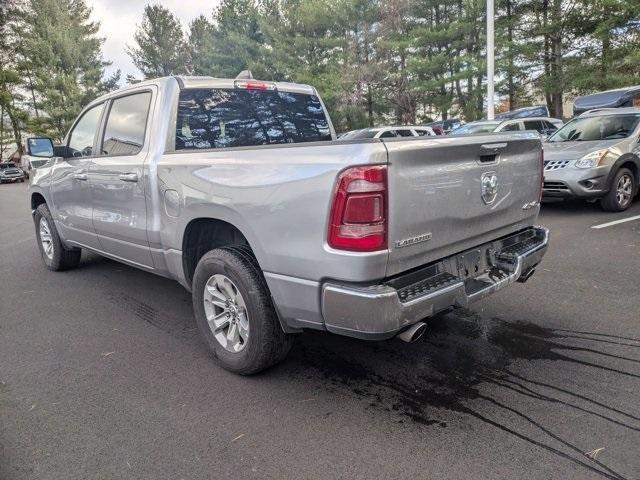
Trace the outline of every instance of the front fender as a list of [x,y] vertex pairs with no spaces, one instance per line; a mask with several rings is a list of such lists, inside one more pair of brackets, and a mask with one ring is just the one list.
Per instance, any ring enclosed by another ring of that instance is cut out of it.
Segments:
[[53,206],[50,193],[51,191],[51,175],[53,168],[53,162],[49,162],[43,166],[36,169],[32,169],[29,178],[29,200],[31,203],[31,209],[34,210],[34,195],[38,194],[42,196],[52,212]]

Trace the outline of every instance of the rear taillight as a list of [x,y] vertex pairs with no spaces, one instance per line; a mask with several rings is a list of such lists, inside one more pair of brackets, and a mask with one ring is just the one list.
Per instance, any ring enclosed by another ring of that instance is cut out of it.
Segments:
[[338,178],[331,211],[328,235],[328,243],[332,248],[353,251],[371,251],[387,249],[387,166],[365,166],[351,168],[342,172]]
[[539,198],[539,202],[541,202],[543,193],[544,175],[544,151],[545,150],[541,149],[540,158],[540,179]]

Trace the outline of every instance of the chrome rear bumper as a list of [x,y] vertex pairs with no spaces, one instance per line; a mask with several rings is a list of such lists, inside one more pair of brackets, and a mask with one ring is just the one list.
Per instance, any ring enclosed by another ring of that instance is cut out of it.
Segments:
[[375,285],[357,285],[326,282],[322,289],[322,313],[327,330],[339,334],[366,339],[380,339],[389,338],[416,322],[452,307],[461,307],[487,296],[516,281],[527,281],[544,255],[548,245],[549,231],[542,227],[532,227],[518,233],[477,247]]

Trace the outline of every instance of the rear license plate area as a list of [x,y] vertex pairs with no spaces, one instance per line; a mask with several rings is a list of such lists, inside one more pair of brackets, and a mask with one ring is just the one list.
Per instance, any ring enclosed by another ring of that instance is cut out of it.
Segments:
[[491,243],[471,250],[469,250],[455,256],[455,261],[450,263],[449,269],[463,281],[476,278],[485,274],[492,269],[494,262],[491,260],[495,253]]
[[481,249],[477,249],[463,253],[457,256],[456,261],[456,265],[458,277],[462,279],[472,278],[481,273],[483,268],[482,261],[482,253]]

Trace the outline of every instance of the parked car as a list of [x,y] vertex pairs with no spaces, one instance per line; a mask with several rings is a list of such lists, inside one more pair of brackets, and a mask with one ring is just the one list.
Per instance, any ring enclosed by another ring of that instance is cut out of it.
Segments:
[[627,209],[638,191],[640,168],[640,108],[622,108],[600,112],[586,113],[570,121],[545,142],[544,180],[543,193],[544,197],[598,199],[605,211],[621,211]]
[[460,127],[463,123],[460,119],[454,118],[450,119],[432,122],[424,124],[424,125],[432,128],[437,135],[442,135],[447,134],[453,130]]
[[427,136],[436,136],[435,132],[430,127],[418,126],[390,126],[388,127],[378,127],[368,128],[350,131],[338,137],[341,140],[349,140],[369,138],[387,138],[404,137]]
[[519,108],[511,111],[498,114],[494,115],[494,119],[499,120],[503,120],[519,118],[540,117],[546,118],[550,117],[550,113],[546,105],[539,105],[537,106],[532,106]]
[[24,174],[21,169],[16,166],[14,162],[4,162],[0,164],[0,184],[5,183],[24,182]]
[[550,135],[563,125],[562,120],[546,117],[534,117],[532,118],[501,120],[481,120],[468,123],[451,132],[451,135],[458,135],[481,134],[496,132],[534,130],[543,136]]
[[548,230],[536,226],[542,178],[541,141],[535,133],[458,138],[362,138],[349,142],[336,141],[331,121],[315,89],[305,85],[241,79],[226,80],[201,77],[169,77],[131,85],[94,100],[80,113],[52,161],[33,171],[30,194],[38,245],[45,265],[53,271],[78,266],[82,248],[177,281],[192,293],[196,322],[211,353],[224,368],[243,374],[255,373],[281,360],[290,348],[294,333],[311,328],[369,340],[395,337],[411,342],[425,331],[424,319],[444,310],[480,299],[514,282],[528,279],[548,248]]
[[626,87],[597,93],[576,98],[574,102],[573,111],[574,117],[594,109],[611,108],[640,107],[640,85],[633,87]]
[[433,130],[436,135],[445,135],[445,133],[444,129],[440,126],[436,126],[434,125],[429,127]]

